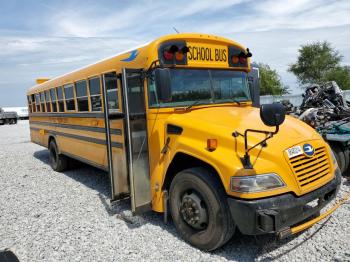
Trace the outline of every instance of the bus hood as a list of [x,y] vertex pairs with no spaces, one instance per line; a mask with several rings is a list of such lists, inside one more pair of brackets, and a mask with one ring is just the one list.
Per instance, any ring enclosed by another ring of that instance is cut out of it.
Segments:
[[[196,128],[201,129],[201,127],[205,127],[208,131],[211,130],[214,136],[215,133],[219,135],[226,131],[232,138],[232,132],[237,131],[243,134],[246,129],[252,129],[274,131],[276,128],[266,126],[262,121],[260,117],[260,109],[252,107],[221,106],[219,107],[215,107],[197,108],[181,114],[175,114],[169,118],[170,122],[178,122],[180,126],[186,126],[190,128]],[[287,137],[294,140],[302,140],[319,139],[320,137],[313,128],[301,121],[291,116],[286,116],[284,123],[280,126],[280,130],[274,138],[280,140],[277,138],[285,138]],[[250,133],[249,135],[254,141],[254,137],[259,138],[265,135]],[[209,130],[207,129],[209,124]]]
[[[186,128],[197,130],[209,134],[215,139],[215,136],[222,137],[229,137],[232,141],[232,132],[237,131],[243,135],[246,129],[251,129],[272,131],[276,128],[266,126],[262,121],[260,117],[260,109],[252,107],[220,106],[212,106],[214,107],[198,108],[194,109],[189,112],[185,112],[181,114],[175,114],[169,118],[169,122],[177,124],[185,129]],[[291,116],[287,116],[284,122],[280,127],[279,131],[269,142],[275,141],[280,146],[290,147],[294,144],[304,141],[314,139],[320,139],[320,137],[315,130],[303,122]],[[260,139],[266,137],[263,134],[249,133],[249,142],[252,143],[260,141]]]

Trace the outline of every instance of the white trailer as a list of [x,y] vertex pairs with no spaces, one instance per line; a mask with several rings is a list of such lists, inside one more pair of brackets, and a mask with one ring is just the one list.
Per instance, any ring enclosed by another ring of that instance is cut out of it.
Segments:
[[19,119],[28,119],[29,117],[28,112],[28,108],[26,107],[3,107],[4,112],[16,112],[18,116]]
[[18,117],[17,113],[13,111],[14,112],[4,112],[4,111],[0,106],[0,125],[9,124],[17,124],[17,121]]

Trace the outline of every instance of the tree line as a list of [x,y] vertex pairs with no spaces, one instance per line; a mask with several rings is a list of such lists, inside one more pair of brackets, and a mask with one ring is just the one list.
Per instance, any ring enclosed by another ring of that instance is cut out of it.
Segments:
[[[341,64],[343,57],[339,52],[333,48],[329,42],[326,41],[322,42],[317,42],[301,46],[298,51],[297,61],[289,66],[288,71],[295,75],[301,88],[307,87],[312,84],[320,84],[329,81],[336,81],[339,86],[343,89],[350,89],[350,66],[344,65]],[[289,87],[283,84],[279,75],[276,70],[271,69],[268,64],[258,63],[260,74],[260,95],[281,95],[290,93]]]

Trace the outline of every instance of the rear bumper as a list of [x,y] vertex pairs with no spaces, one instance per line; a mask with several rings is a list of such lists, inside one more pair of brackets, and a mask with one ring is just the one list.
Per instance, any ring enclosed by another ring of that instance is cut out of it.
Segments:
[[[233,220],[243,234],[254,235],[269,233],[276,233],[282,230],[299,223],[320,211],[325,206],[335,197],[339,189],[341,182],[341,176],[340,172],[336,172],[335,178],[327,184],[316,190],[300,197],[297,197],[290,193],[268,198],[255,200],[247,200],[227,198]],[[309,202],[318,199],[318,203],[317,206],[311,207],[307,205]]]

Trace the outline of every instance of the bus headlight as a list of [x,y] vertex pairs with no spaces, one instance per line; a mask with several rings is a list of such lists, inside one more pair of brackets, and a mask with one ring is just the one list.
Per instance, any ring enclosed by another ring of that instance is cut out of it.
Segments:
[[285,186],[285,184],[282,180],[277,174],[273,173],[269,173],[265,174],[251,176],[237,177],[231,177],[231,190],[235,192],[247,193],[254,192],[258,192],[270,190],[278,188],[281,188]]

